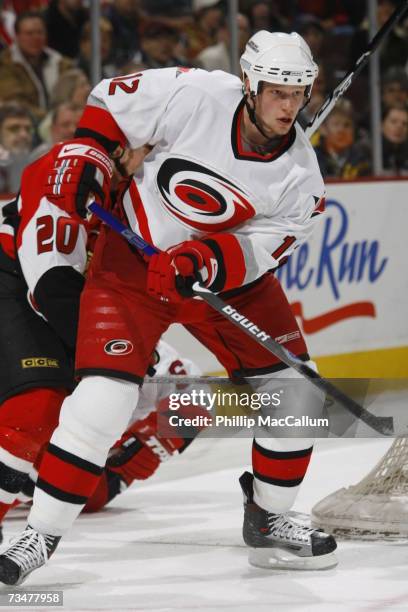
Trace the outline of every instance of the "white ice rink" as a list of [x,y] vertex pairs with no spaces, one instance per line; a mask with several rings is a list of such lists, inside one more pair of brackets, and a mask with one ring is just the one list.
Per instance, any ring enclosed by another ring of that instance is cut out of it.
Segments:
[[[372,612],[408,610],[408,548],[406,543],[340,542],[338,551],[339,565],[336,569],[313,572],[271,571],[253,568],[247,564],[247,551],[241,539],[242,504],[238,478],[244,467],[250,464],[250,439],[196,440],[184,454],[163,465],[155,476],[145,483],[138,483],[99,514],[81,516],[68,538],[62,541],[50,563],[29,578],[20,590],[64,590],[64,610],[129,610],[163,612],[183,611],[192,612],[260,612],[300,610],[314,612],[340,610]],[[299,512],[308,512],[316,501],[339,487],[360,480],[391,444],[388,440],[329,440],[319,441],[295,507]],[[5,529],[6,541],[24,527],[23,511],[17,509]]]

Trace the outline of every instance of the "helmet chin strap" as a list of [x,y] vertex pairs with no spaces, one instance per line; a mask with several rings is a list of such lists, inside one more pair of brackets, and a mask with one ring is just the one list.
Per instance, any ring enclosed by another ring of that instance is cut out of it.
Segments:
[[244,103],[249,116],[250,120],[256,128],[261,134],[262,136],[268,140],[270,140],[270,138],[263,130],[257,122],[257,120],[255,112],[255,96],[252,92],[250,95],[254,105],[253,108],[249,103],[248,98],[248,94],[244,94]]

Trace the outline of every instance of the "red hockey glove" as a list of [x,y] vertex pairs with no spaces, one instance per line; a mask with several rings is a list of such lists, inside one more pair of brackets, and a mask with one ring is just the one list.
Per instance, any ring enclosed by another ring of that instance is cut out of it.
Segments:
[[[157,412],[154,411],[141,421],[136,421],[122,436],[112,449],[106,465],[107,469],[117,472],[128,486],[134,480],[143,480],[148,478],[154,473],[161,463],[168,460],[173,455],[183,451],[200,431],[202,426],[176,428],[172,427],[166,428],[166,435],[157,433]],[[206,410],[197,406],[182,407],[178,412],[179,415],[190,418],[209,414]],[[158,410],[165,414],[168,409],[168,398],[161,400]]]
[[66,210],[69,214],[76,213],[81,217],[85,219],[87,212],[86,206],[91,196],[101,204],[108,204],[110,187],[113,171],[113,163],[104,148],[95,140],[91,138],[84,138],[71,140],[53,147],[51,153],[54,159],[54,167],[50,171],[46,180],[45,194],[48,199]]
[[160,460],[153,450],[147,446],[136,436],[126,432],[121,440],[120,446],[113,449],[112,453],[107,462],[107,469],[118,473],[128,486],[135,480],[145,480],[154,474],[160,464]]
[[[141,480],[150,477],[161,463],[177,453],[182,453],[189,445],[204,426],[199,423],[193,426],[171,427],[168,422],[168,417],[175,413],[169,409],[169,398],[163,398],[159,403],[158,410],[162,415],[161,428],[165,433],[157,434],[157,412],[152,412],[143,420],[135,422],[123,435],[113,448],[97,487],[84,508],[83,512],[95,512],[99,510],[124,490],[135,480]],[[208,411],[198,406],[181,406],[178,413],[181,417],[191,418],[208,416]]]
[[162,461],[169,459],[172,454],[176,452],[177,448],[157,436],[157,416],[154,411],[145,419],[135,422],[122,436],[112,449],[106,465],[107,469],[117,472],[128,486],[135,480],[143,480],[149,478],[157,469]]
[[200,240],[193,240],[184,242],[169,249],[165,252],[152,256],[149,262],[147,280],[147,290],[149,294],[162,299],[176,302],[184,298],[189,298],[193,295],[192,286],[197,280],[213,291],[218,292],[240,286],[244,281],[246,269],[243,253],[239,242],[233,234],[215,234]]

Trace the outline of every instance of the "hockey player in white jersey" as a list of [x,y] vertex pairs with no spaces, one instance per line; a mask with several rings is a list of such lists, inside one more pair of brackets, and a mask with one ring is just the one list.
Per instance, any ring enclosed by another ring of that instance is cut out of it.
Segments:
[[[72,395],[64,403],[59,424],[42,462],[27,527],[15,544],[0,557],[0,579],[9,584],[20,582],[32,571],[46,562],[93,492],[111,446],[125,428],[137,401],[138,385],[143,381],[151,352],[161,335],[172,323],[179,322],[218,357],[231,378],[245,378],[260,390],[273,389],[274,379],[295,378],[296,374],[204,303],[192,297],[191,286],[198,279],[224,299],[306,362],[310,361],[305,343],[287,300],[273,272],[310,235],[324,210],[324,186],[314,153],[301,128],[294,121],[308,99],[318,69],[305,42],[299,35],[260,31],[251,38],[242,57],[243,81],[223,72],[179,69],[150,70],[101,82],[92,92],[73,141],[56,151],[55,162],[43,184],[46,199],[82,215],[93,186],[83,181],[83,167],[95,165],[95,176],[103,174],[104,184],[109,182],[109,171],[103,167],[107,155],[120,160],[124,148],[147,145],[152,149],[119,200],[118,211],[133,229],[162,251],[147,261],[129,248],[122,238],[106,228],[99,238],[87,283],[82,295],[75,370],[82,379]],[[245,473],[240,481],[245,495],[244,538],[251,549],[250,559],[255,565],[312,569],[335,565],[333,537],[294,522],[287,513],[303,480],[312,451],[312,439],[255,438],[253,446],[253,474]],[[286,400],[293,409],[308,412],[317,399],[314,392],[300,394],[288,383]]]

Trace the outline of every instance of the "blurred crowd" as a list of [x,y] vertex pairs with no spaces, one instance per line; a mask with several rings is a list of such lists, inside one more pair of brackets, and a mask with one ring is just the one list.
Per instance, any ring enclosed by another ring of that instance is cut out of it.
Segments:
[[[0,0],[0,194],[17,192],[22,168],[49,149],[55,142],[71,139],[90,91],[91,41],[90,9],[88,0]],[[230,38],[225,0],[102,0],[100,21],[102,76],[106,78],[150,68],[177,66],[192,66],[212,70],[232,71],[230,59]],[[355,63],[366,47],[369,39],[366,1],[344,0],[240,0],[237,21],[239,36],[239,55],[243,52],[247,40],[255,32],[262,29],[288,32],[297,31],[307,40],[320,70],[312,92],[312,97],[301,118],[305,124],[311,119],[330,91]],[[313,143],[324,177],[353,178],[372,174],[370,144],[368,71],[366,68],[313,137]],[[381,80],[383,163],[385,175],[408,175],[408,19],[404,19],[388,36],[380,52]],[[378,28],[384,23],[402,0],[378,0]]]

